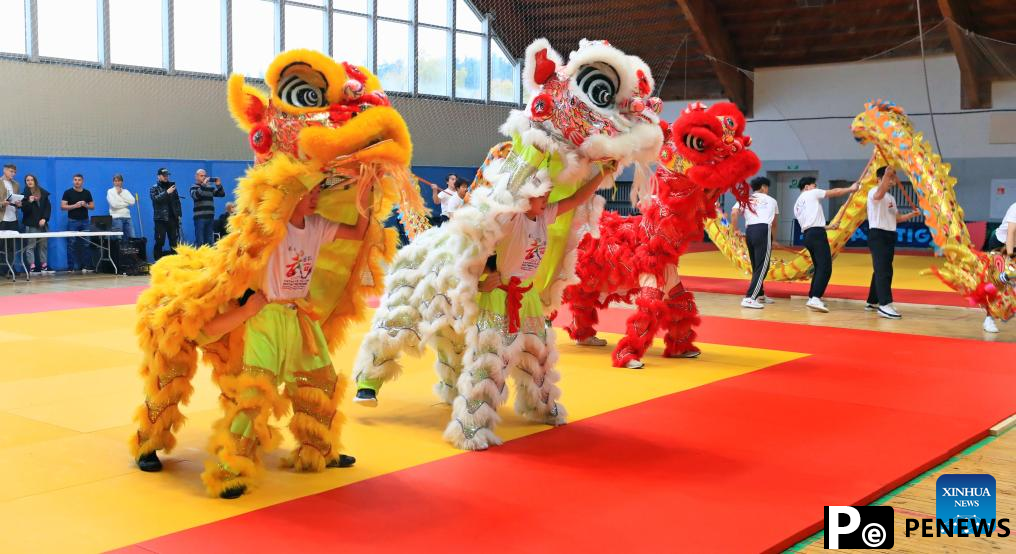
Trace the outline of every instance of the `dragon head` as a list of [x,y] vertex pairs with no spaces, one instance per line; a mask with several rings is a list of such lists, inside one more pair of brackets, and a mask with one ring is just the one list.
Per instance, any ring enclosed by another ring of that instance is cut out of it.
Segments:
[[909,138],[914,135],[912,124],[902,108],[891,101],[879,99],[865,103],[864,110],[855,117],[851,125],[851,130],[857,143],[866,144],[870,143],[879,144],[896,143],[900,141],[891,139]]
[[745,118],[736,105],[728,102],[717,103],[710,107],[696,102],[686,107],[666,133],[666,141],[659,153],[657,176],[662,187],[673,180],[673,176],[684,174],[697,186],[722,193],[733,189],[738,198],[747,197],[748,191],[747,186],[741,186],[747,178],[756,173],[760,167],[760,159],[749,149],[751,138],[744,134]]
[[228,87],[228,104],[233,117],[241,129],[247,132],[258,164],[266,163],[281,153],[313,165],[329,176],[326,186],[338,184],[350,172],[338,170],[355,162],[362,164],[378,163],[407,166],[413,150],[405,121],[391,105],[377,78],[365,68],[334,60],[318,52],[307,50],[291,50],[277,56],[266,71],[265,82],[269,89],[268,95],[246,84],[242,75],[232,74]]
[[638,57],[625,54],[605,41],[581,41],[579,49],[571,53],[566,64],[547,40],[540,38],[527,48],[522,78],[530,99],[525,110],[514,110],[501,131],[508,135],[517,133],[528,136],[535,143],[547,149],[556,148],[592,160],[616,160],[622,165],[635,161],[652,162],[662,142],[659,114],[662,109],[662,100],[651,95],[655,85],[649,67]]

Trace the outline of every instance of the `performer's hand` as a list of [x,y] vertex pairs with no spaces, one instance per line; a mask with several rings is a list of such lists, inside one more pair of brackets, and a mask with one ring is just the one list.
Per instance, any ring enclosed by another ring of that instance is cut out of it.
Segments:
[[258,313],[268,302],[267,298],[260,290],[251,295],[244,307],[248,309],[248,313],[252,316]]
[[855,192],[859,190],[860,186],[860,184],[856,182],[850,186],[848,190],[851,192]]
[[167,193],[174,193],[176,190],[176,186],[175,184],[173,185],[167,189]]
[[839,226],[838,224],[834,224],[826,226],[826,230],[836,230],[840,227]]
[[478,287],[481,292],[489,292],[500,286],[502,283],[501,274],[497,271],[487,273],[486,279]]
[[735,236],[742,238],[746,237],[745,236],[744,232],[740,229],[735,229],[734,232]]

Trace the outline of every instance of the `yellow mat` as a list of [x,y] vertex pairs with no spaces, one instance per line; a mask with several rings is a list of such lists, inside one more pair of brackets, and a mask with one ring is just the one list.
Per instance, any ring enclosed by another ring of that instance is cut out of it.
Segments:
[[[442,458],[463,454],[444,443],[440,437],[451,411],[437,402],[430,389],[437,378],[431,368],[434,357],[405,358],[405,376],[383,388],[378,409],[355,406],[348,399],[340,406],[350,418],[343,435],[344,451],[358,457],[355,468],[330,470],[319,474],[297,474],[276,469],[282,450],[270,458],[266,481],[253,493],[233,502],[207,498],[199,479],[211,424],[219,415],[208,368],[198,371],[191,405],[183,410],[190,418],[172,455],[164,456],[165,470],[157,475],[137,471],[127,449],[127,438],[134,429],[129,418],[141,398],[141,383],[135,372],[138,355],[132,335],[134,313],[132,305],[0,317],[0,345],[5,353],[0,378],[0,552],[93,552],[119,547]],[[703,356],[696,360],[660,359],[660,348],[651,349],[645,370],[622,370],[609,367],[608,349],[581,348],[568,343],[566,333],[560,333],[563,402],[574,421],[805,356],[797,353],[703,344]],[[497,430],[502,438],[512,439],[550,429],[522,421],[511,412],[511,400],[501,411],[505,423]],[[353,359],[366,323],[354,327],[348,341],[334,356],[338,367]],[[618,336],[603,334],[613,344]],[[282,447],[291,448],[291,438]]]
[[[893,288],[898,289],[906,289],[926,291],[944,291],[948,292],[952,290],[933,275],[923,275],[919,273],[937,264],[937,259],[930,256],[896,255],[894,261]],[[740,271],[719,251],[709,251],[686,254],[680,260],[681,275],[688,276],[737,279],[749,280],[750,276]],[[872,266],[870,253],[840,253],[833,262],[833,270],[830,284],[866,287],[870,285]],[[794,253],[783,251],[773,251],[773,259],[791,259]]]

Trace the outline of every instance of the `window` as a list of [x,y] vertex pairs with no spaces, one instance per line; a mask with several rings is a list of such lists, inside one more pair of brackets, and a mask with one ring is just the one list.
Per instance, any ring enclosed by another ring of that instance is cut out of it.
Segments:
[[491,62],[490,99],[494,101],[505,102],[517,102],[517,94],[519,90],[515,76],[515,67],[508,56],[497,41],[489,38]]
[[68,59],[95,62],[99,62],[98,37],[98,15],[97,2],[90,0],[80,0],[73,2],[62,0],[37,0],[38,26],[38,39],[39,55],[45,57]]
[[233,70],[249,77],[263,78],[264,73],[275,54],[274,39],[275,19],[273,2],[269,0],[232,0],[232,41],[231,50],[233,58]]
[[162,0],[109,0],[110,44],[110,62],[116,64],[165,68],[163,48]]
[[324,11],[318,9],[287,4],[285,8],[285,50],[304,48],[323,52],[327,50],[324,38]]
[[450,94],[448,79],[448,49],[449,31],[424,27],[420,27],[418,31],[418,45],[417,50],[418,78],[417,93],[424,94],[446,96]]
[[0,19],[3,23],[3,30],[0,34],[0,52],[20,54],[27,54],[26,49],[24,0],[0,0]]
[[470,5],[463,0],[456,0],[456,29],[461,30],[477,32],[482,32],[482,24],[480,19]]
[[379,40],[377,46],[377,75],[385,90],[405,92],[410,92],[409,46],[410,28],[408,24],[385,21],[377,21],[377,32],[379,37],[384,37],[384,40]]
[[482,36],[469,34],[456,32],[455,81],[456,97],[468,99],[483,99],[483,93],[482,82],[485,76],[485,61],[482,54]]
[[333,9],[366,14],[368,11],[368,4],[369,0],[333,0]]
[[[38,56],[49,59],[119,66],[163,68],[170,71],[222,75],[227,68],[251,78],[261,78],[277,52],[276,46],[281,35],[285,50],[301,48],[329,52],[335,59],[366,67],[377,75],[386,91],[518,104],[520,100],[520,67],[502,41],[489,30],[486,18],[467,0],[229,0],[0,0],[0,53],[23,55],[32,54],[25,30],[38,29]],[[172,56],[168,56],[165,17],[172,17]],[[109,5],[108,28],[103,27],[102,6]],[[28,21],[32,14],[26,7],[35,5],[38,20]],[[228,41],[224,29],[232,29]]]
[[449,27],[448,16],[448,0],[417,0],[417,18],[420,23],[445,27]]
[[219,3],[206,0],[174,0],[174,48],[175,70],[184,71],[217,74],[223,73],[221,39],[221,11]]
[[369,61],[368,54],[370,49],[369,40],[369,19],[366,17],[336,13],[333,17],[333,58],[369,68]]
[[403,20],[408,22],[409,18],[409,0],[377,0],[377,13],[378,17],[383,17]]

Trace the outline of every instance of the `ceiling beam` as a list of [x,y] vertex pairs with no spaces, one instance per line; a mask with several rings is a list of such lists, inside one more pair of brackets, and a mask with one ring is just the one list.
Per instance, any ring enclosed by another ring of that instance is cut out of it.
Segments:
[[704,53],[711,57],[714,70],[724,90],[725,95],[750,117],[752,112],[753,88],[751,80],[733,66],[738,65],[738,57],[732,41],[712,3],[707,0],[676,0],[696,40]]
[[975,109],[990,108],[992,104],[992,93],[991,88],[992,78],[981,56],[970,42],[966,40],[963,29],[972,29],[972,18],[966,0],[938,0],[938,4],[943,16],[953,20],[956,24],[946,24],[948,35],[960,69],[961,77],[961,108],[966,109]]

